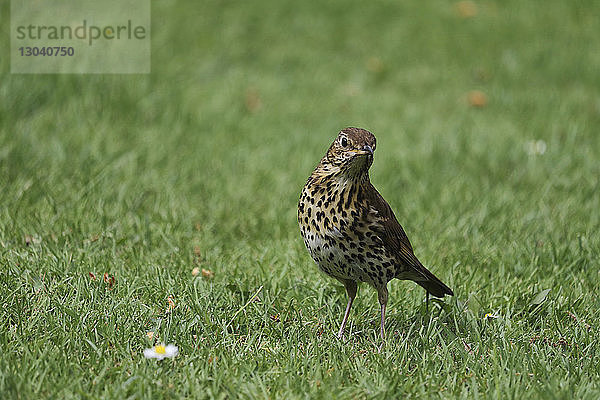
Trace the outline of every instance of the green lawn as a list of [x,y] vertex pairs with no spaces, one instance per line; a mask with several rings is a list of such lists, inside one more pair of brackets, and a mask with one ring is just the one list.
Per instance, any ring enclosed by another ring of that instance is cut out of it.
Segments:
[[[148,75],[10,75],[9,40],[0,41],[0,194],[0,398],[403,398],[600,398],[600,275],[600,23],[598,1],[475,1],[475,16],[467,6],[439,0],[430,2],[344,1],[181,2],[158,0],[152,4],[152,73]],[[344,288],[318,272],[303,244],[296,221],[297,198],[304,182],[339,130],[347,126],[367,127],[379,140],[370,178],[391,205],[410,237],[418,257],[457,294],[425,309],[423,290],[412,282],[391,281],[386,346],[378,353],[378,303],[374,290],[361,285],[344,341],[335,338],[346,302]],[[143,358],[143,350],[156,341],[177,344],[180,355],[160,362]],[[1,33],[9,38],[9,3],[0,3]],[[475,89],[487,95],[485,107],[472,107],[466,98]],[[214,272],[214,278],[191,274],[194,267]]]

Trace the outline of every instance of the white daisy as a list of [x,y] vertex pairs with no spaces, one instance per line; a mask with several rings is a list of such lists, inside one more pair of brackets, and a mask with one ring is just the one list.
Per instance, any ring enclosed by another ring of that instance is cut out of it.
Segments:
[[491,313],[486,313],[483,318],[483,320],[495,319],[499,318],[499,316]]
[[144,350],[144,356],[147,358],[155,358],[159,360],[166,358],[170,358],[174,357],[178,354],[178,350],[177,346],[173,345],[167,345],[161,344]]
[[545,153],[547,148],[546,142],[543,140],[531,140],[526,143],[525,148],[528,154],[533,156],[534,155],[541,155]]

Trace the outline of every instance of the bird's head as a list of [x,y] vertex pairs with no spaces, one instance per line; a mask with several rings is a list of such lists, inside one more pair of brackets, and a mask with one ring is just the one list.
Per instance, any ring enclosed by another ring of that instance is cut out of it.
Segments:
[[367,172],[373,161],[373,156],[376,146],[376,138],[372,133],[364,129],[358,128],[351,127],[341,130],[337,137],[331,145],[328,150],[324,160],[332,166],[340,169],[343,173],[351,175],[359,175]]

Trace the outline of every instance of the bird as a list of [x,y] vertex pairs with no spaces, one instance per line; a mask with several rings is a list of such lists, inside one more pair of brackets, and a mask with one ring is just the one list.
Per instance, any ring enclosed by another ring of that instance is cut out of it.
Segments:
[[358,282],[365,282],[377,291],[380,308],[380,337],[385,342],[385,315],[388,298],[387,283],[393,279],[412,280],[425,289],[428,298],[429,294],[439,298],[454,294],[452,290],[424,266],[416,257],[411,244],[403,228],[396,218],[390,206],[370,182],[369,169],[373,163],[376,139],[372,133],[362,128],[349,127],[340,131],[308,179],[300,194],[297,216],[301,234],[308,251],[320,270],[343,284],[347,292],[348,300],[338,335],[341,339],[357,292]]

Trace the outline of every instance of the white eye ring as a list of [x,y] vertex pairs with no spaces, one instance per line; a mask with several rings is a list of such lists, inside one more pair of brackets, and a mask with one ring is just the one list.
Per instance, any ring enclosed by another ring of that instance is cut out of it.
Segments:
[[340,143],[342,147],[347,147],[348,143],[348,141],[346,137],[344,136],[342,136],[340,140]]

